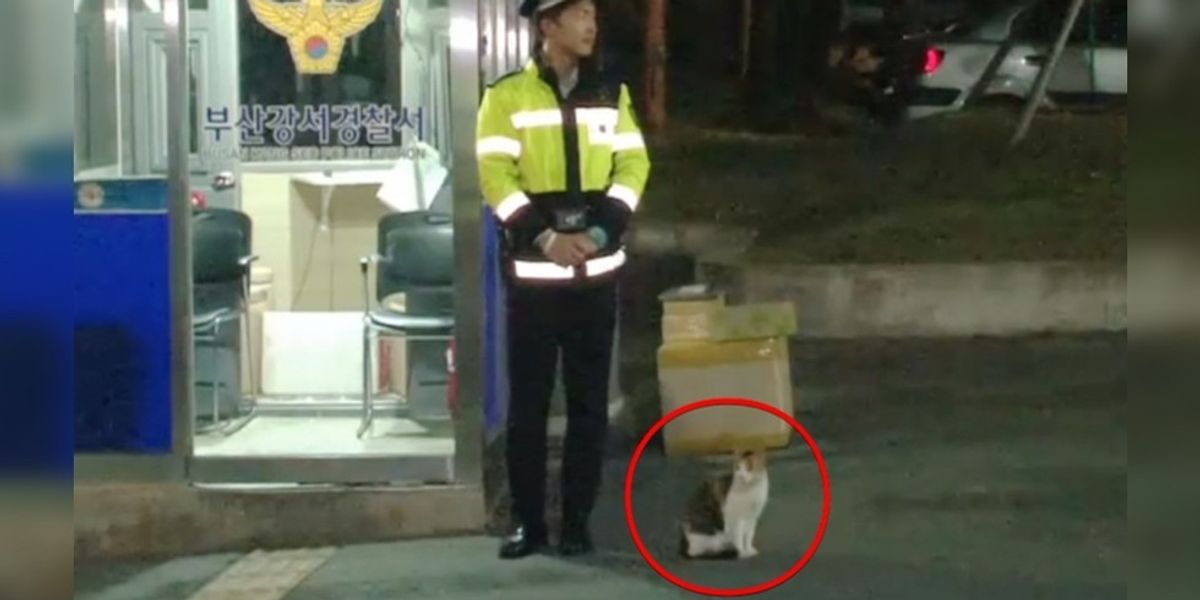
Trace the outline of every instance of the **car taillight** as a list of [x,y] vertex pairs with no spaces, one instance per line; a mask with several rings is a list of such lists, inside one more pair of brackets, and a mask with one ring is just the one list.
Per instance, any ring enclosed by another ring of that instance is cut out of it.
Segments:
[[923,71],[924,75],[930,75],[936,72],[943,64],[945,57],[945,51],[937,48],[930,48],[926,50]]

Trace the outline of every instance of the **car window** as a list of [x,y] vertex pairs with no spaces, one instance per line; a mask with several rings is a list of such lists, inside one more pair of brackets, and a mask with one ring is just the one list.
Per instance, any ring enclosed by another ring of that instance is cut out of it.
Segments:
[[[1034,43],[1054,43],[1060,32],[1070,6],[1070,0],[1042,0],[1031,5],[1020,14],[1014,23],[1013,40]],[[1085,7],[1084,12],[1077,21],[1071,33],[1070,43],[1085,43],[1089,40],[1088,15],[1088,8]]]
[[1097,4],[1096,21],[1096,40],[1099,45],[1114,47],[1128,47],[1128,0],[1106,0]]

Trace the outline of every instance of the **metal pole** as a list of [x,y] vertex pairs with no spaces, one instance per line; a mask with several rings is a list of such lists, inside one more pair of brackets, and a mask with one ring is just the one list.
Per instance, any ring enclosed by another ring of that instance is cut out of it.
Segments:
[[647,120],[651,130],[660,132],[666,124],[666,68],[667,52],[666,33],[667,9],[666,0],[649,0],[647,17],[646,40],[646,94]]
[[1039,107],[1043,101],[1048,89],[1050,80],[1066,47],[1071,32],[1082,10],[1085,0],[1073,0],[1062,29],[1057,40],[1051,57],[1038,74],[1033,91],[1026,105],[1017,129],[1011,141],[1012,146],[1019,145],[1026,137]]
[[751,53],[751,38],[753,26],[753,0],[742,0],[742,15],[740,44],[741,48],[741,56],[740,75],[743,80],[748,76],[750,67]]
[[[192,322],[193,307],[192,290],[192,209],[190,201],[190,133],[187,127],[167,127],[168,156],[167,161],[168,170],[169,270],[172,326],[171,355],[172,453],[181,466],[178,478],[187,478],[186,465],[192,455],[193,441],[193,384],[194,356]],[[162,9],[166,34],[167,75],[167,122],[176,124],[189,122],[188,33],[188,0],[164,0]]]
[[986,93],[1003,63],[1014,47],[1013,33],[1011,29],[992,58],[979,79],[969,92],[964,104],[969,107],[973,107]]
[[482,404],[484,379],[483,330],[484,326],[483,251],[483,201],[477,175],[475,147],[475,127],[480,96],[481,60],[480,53],[481,13],[492,13],[484,2],[492,6],[498,0],[450,0],[451,100],[451,145],[454,159],[452,173],[455,262],[455,361],[460,411],[455,423],[454,480],[459,483],[483,487],[483,415]]

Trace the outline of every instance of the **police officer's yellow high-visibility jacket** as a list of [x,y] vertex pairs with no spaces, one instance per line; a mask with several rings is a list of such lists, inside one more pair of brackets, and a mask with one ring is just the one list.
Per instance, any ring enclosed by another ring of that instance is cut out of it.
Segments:
[[[534,58],[522,69],[495,81],[484,94],[477,127],[477,150],[482,193],[507,233],[510,274],[521,283],[561,284],[572,285],[608,277],[618,271],[625,261],[623,238],[630,218],[637,209],[649,175],[651,162],[633,110],[628,86],[581,67],[579,81],[567,97],[562,97],[555,72]],[[607,241],[598,254],[577,268],[559,267],[547,259],[534,241],[545,231],[581,232],[600,227]]]

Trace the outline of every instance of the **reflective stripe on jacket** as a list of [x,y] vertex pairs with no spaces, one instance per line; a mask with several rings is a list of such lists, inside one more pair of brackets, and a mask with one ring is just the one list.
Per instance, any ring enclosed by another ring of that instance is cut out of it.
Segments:
[[[506,229],[511,273],[520,280],[569,284],[615,273],[625,261],[623,238],[630,218],[637,210],[651,169],[647,150],[633,110],[628,86],[595,73],[582,70],[578,83],[565,99],[560,94],[554,72],[531,59],[524,68],[502,78],[487,88],[480,109],[477,128],[477,150],[482,194]],[[579,231],[598,226],[604,230],[609,243],[585,264],[573,269],[560,267],[548,261],[534,241],[544,230]]]

